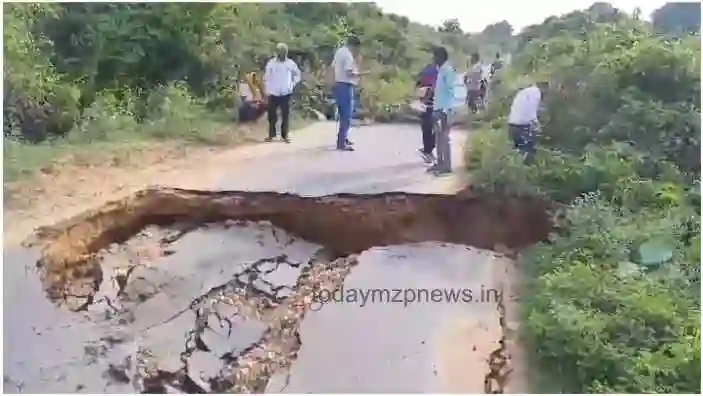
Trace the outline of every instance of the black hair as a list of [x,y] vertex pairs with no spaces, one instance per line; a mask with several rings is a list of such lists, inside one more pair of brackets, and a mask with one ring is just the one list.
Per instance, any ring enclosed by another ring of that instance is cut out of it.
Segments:
[[496,58],[500,58],[500,52],[497,52],[496,54]]
[[435,58],[438,58],[438,60],[447,61],[449,57],[446,48],[442,46],[438,46],[433,49],[433,54]]
[[474,61],[480,60],[480,56],[479,53],[475,52],[471,55],[471,60]]
[[348,45],[353,46],[360,46],[360,40],[357,36],[353,35],[350,35],[347,40]]

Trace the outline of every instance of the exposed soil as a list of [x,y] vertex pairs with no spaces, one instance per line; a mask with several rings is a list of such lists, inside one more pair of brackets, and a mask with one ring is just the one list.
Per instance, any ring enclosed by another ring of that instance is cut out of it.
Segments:
[[[114,153],[106,152],[92,153],[86,157],[86,153],[66,158],[40,170],[36,175],[11,183],[5,183],[4,231],[3,239],[6,246],[21,242],[34,228],[76,215],[109,201],[124,197],[153,185],[163,184],[165,180],[177,187],[210,188],[221,175],[223,169],[228,169],[243,153],[231,147],[201,147],[161,142],[146,146],[126,149]],[[232,135],[231,139],[240,145],[262,140],[264,135],[263,128],[258,125],[250,126],[239,126],[234,130],[227,132]]]
[[[24,245],[41,247],[43,255],[37,266],[49,300],[75,311],[86,310],[97,304],[105,305],[117,316],[125,314],[125,300],[148,298],[149,290],[134,291],[141,259],[125,257],[126,264],[111,274],[105,274],[105,259],[118,253],[119,245],[152,226],[161,227],[141,238],[146,241],[138,256],[169,256],[171,245],[180,237],[207,224],[227,224],[232,221],[267,222],[305,240],[325,246],[322,253],[308,263],[292,285],[282,286],[261,281],[265,275],[282,265],[297,267],[303,265],[284,255],[258,261],[201,294],[182,310],[194,313],[194,324],[186,339],[180,362],[169,369],[148,364],[148,352],[138,354],[137,373],[131,378],[121,369],[119,375],[139,384],[140,391],[164,393],[168,388],[193,393],[232,391],[241,392],[263,392],[275,368],[290,365],[300,346],[298,327],[310,304],[313,290],[336,287],[357,262],[356,255],[373,247],[428,241],[438,241],[511,252],[546,238],[552,227],[546,203],[533,200],[474,195],[469,190],[453,196],[401,193],[390,193],[367,195],[341,194],[319,197],[308,197],[272,192],[220,191],[215,192],[153,187],[50,227],[41,227]],[[257,341],[239,352],[220,355],[221,368],[204,383],[198,380],[188,368],[194,355],[213,347],[203,340],[204,331],[215,323],[228,323],[231,333],[233,317],[267,318],[268,327]],[[510,367],[506,344],[509,337],[505,305],[502,300],[498,305],[504,335],[499,348],[489,355],[490,374],[485,378],[485,393],[505,393]],[[112,292],[106,294],[105,283],[117,285]]]

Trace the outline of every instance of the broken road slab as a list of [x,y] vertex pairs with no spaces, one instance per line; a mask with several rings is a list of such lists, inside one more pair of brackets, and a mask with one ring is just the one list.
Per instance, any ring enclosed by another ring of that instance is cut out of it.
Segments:
[[[492,253],[454,245],[428,244],[371,249],[360,256],[360,264],[346,277],[343,287],[338,292],[340,301],[329,301],[314,312],[309,312],[301,326],[300,332],[302,345],[297,360],[292,364],[288,386],[283,389],[275,382],[267,391],[279,390],[288,393],[440,393],[448,392],[483,393],[483,378],[488,374],[487,354],[497,347],[501,336],[495,300],[478,301],[481,290],[500,289],[492,278]],[[474,301],[453,301],[460,293],[473,292]],[[483,333],[481,346],[476,348],[474,336]],[[451,332],[462,325],[465,338]],[[355,293],[375,293],[365,300]],[[456,350],[468,352],[457,355]],[[456,372],[464,373],[461,378]]]
[[[519,248],[548,232],[540,228],[537,238],[522,231],[542,227],[543,208],[532,210],[531,203],[511,202],[504,205],[498,199],[429,195],[455,192],[459,183],[453,178],[437,179],[427,174],[416,152],[420,139],[419,126],[369,126],[354,131],[356,153],[330,151],[326,138],[333,138],[334,124],[322,123],[295,134],[291,145],[261,145],[242,150],[235,167],[224,169],[219,187],[241,191],[147,190],[44,231],[43,272],[12,273],[22,287],[12,289],[16,304],[4,306],[14,319],[36,306],[41,314],[13,322],[6,330],[6,339],[20,340],[30,328],[49,329],[31,340],[36,353],[6,347],[5,366],[8,381],[20,392],[224,392],[484,392],[488,355],[495,355],[502,328],[495,304],[390,303],[386,304],[327,304],[319,310],[309,309],[315,292],[321,289],[470,289],[474,291],[498,286],[490,271],[498,259],[485,252],[455,243],[491,248],[495,242]],[[150,221],[159,219],[148,254],[124,241]],[[463,158],[460,131],[454,138],[455,159]],[[74,287],[90,293],[67,300],[65,291]],[[53,345],[76,334],[58,349]],[[334,196],[340,192],[372,194]],[[241,220],[271,222],[243,224]]]

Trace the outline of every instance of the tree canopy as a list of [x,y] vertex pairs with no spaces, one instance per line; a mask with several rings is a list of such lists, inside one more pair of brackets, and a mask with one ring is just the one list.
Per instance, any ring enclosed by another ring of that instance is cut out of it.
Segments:
[[671,2],[656,10],[652,14],[652,22],[655,28],[659,29],[660,31],[677,35],[684,33],[700,33],[701,11],[701,2]]
[[123,106],[130,101],[136,103],[137,118],[145,117],[146,109],[142,103],[154,90],[178,83],[207,107],[233,106],[236,99],[232,92],[240,72],[259,68],[262,60],[272,55],[275,43],[285,41],[291,50],[309,55],[304,88],[296,104],[299,109],[313,108],[323,101],[321,69],[331,60],[333,52],[350,32],[362,38],[362,66],[372,72],[362,90],[362,103],[372,113],[383,112],[385,104],[401,102],[412,92],[412,77],[431,58],[425,49],[438,44],[448,46],[451,54],[461,60],[471,48],[461,30],[438,31],[431,27],[413,23],[404,17],[384,14],[373,4],[309,3],[282,4],[190,3],[123,3],[109,4],[87,3],[4,4],[5,78],[5,135],[15,128],[31,140],[40,140],[49,135],[62,135],[73,129],[84,111],[100,97],[111,95]]

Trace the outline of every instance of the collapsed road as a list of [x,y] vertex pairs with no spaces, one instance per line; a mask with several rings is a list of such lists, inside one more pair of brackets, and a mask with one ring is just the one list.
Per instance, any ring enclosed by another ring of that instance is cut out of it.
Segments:
[[[418,132],[414,126],[373,126],[354,131],[356,153],[338,153],[322,146],[333,135],[334,125],[318,124],[298,134],[293,145],[262,145],[241,150],[242,157],[235,169],[223,170],[222,182],[210,192],[161,187],[149,189],[63,222],[38,229],[22,248],[5,248],[4,392],[49,393],[209,393],[232,392],[301,393],[434,392],[491,393],[520,392],[519,386],[510,386],[511,369],[505,293],[510,259],[491,250],[515,250],[545,238],[551,228],[545,205],[536,201],[474,195],[467,191],[447,196],[456,180],[431,178],[415,157]],[[331,302],[315,307],[320,290],[338,290],[473,290],[499,290],[501,299],[469,302],[428,301],[400,304],[387,300],[367,304]],[[461,133],[454,134],[456,158],[461,158]]]

